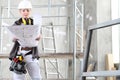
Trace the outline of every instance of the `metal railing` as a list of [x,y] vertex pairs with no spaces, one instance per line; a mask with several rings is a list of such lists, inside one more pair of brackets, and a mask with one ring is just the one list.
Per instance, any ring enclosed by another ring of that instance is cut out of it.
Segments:
[[106,77],[104,76],[118,76],[119,75],[120,77],[120,70],[112,71],[99,71],[91,72],[87,72],[88,62],[90,49],[91,45],[90,47],[91,44],[92,36],[93,31],[99,29],[108,27],[112,27],[114,25],[120,24],[120,18],[118,19],[117,19],[106,22],[95,25],[89,27],[88,31],[87,42],[85,49],[84,59],[83,68],[83,72],[81,76],[81,80],[86,80],[86,77],[90,76],[88,77],[94,77],[92,76],[96,77],[94,76],[99,77],[97,76],[101,77],[100,76]]

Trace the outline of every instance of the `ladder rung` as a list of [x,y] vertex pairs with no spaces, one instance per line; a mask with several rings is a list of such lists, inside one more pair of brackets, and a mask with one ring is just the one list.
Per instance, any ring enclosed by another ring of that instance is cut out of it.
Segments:
[[56,49],[44,48],[44,50],[48,50],[55,51]]
[[43,39],[55,39],[52,37],[43,37]]
[[47,60],[47,62],[57,63],[57,60]]
[[42,28],[53,28],[53,26],[45,26]]
[[46,74],[51,75],[58,75],[58,73],[47,72],[49,73]]

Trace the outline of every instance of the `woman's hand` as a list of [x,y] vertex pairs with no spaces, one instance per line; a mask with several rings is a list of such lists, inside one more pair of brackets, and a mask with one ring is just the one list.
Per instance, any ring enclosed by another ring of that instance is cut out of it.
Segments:
[[13,40],[11,41],[15,42],[20,39],[16,38],[13,38]]
[[39,35],[35,40],[39,41],[41,39],[41,35]]

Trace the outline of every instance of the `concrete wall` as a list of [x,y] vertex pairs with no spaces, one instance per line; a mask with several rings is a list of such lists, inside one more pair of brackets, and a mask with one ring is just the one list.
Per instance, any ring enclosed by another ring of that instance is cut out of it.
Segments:
[[[96,30],[93,32],[91,47],[90,54],[93,56],[90,56],[90,60],[92,61],[96,61],[97,63],[96,70],[105,70],[105,56],[107,53],[111,53],[112,51],[112,42],[111,38],[112,40],[111,28],[104,28],[106,29]],[[111,0],[85,0],[85,16],[84,20],[85,18],[84,22],[86,33],[87,31],[88,26],[89,26],[100,23],[111,20]],[[99,80],[104,80],[104,78],[99,78]]]
[[[85,3],[84,7],[85,5],[85,10],[84,8],[85,13],[84,16],[85,14],[84,19],[84,29],[86,33],[84,34],[86,34],[85,39],[87,38],[88,27],[92,25],[98,24],[97,23],[97,6],[96,8],[97,4],[97,0],[85,0],[84,5]],[[96,56],[98,55],[96,55],[97,49],[96,45],[97,46],[96,42],[97,44],[97,39],[96,41],[97,35],[95,30],[93,33],[91,45],[91,48],[90,55],[94,56],[94,58],[90,57],[91,60],[91,58],[95,60],[96,60]],[[86,41],[85,44],[86,46]],[[89,4],[88,5],[88,3],[89,3]],[[93,4],[94,4],[94,5],[93,6]]]
[[[97,50],[98,48],[97,52],[98,64],[97,69],[100,70],[105,70],[105,55],[109,53],[112,53],[112,31],[111,33],[112,29],[110,26],[109,28],[105,28],[97,31]],[[111,20],[111,0],[97,0],[97,23],[99,23]],[[101,80],[103,80],[103,78],[98,79]]]
[[[104,69],[105,66],[103,62],[106,60],[103,59],[103,61],[99,58],[101,57],[104,58],[105,54],[110,53],[111,53],[112,49],[112,43],[111,45],[112,41],[112,33],[111,35],[112,31],[111,33],[111,27],[107,28],[105,28],[97,31],[98,36],[97,37],[97,48],[98,48],[97,52],[99,57],[98,58],[99,62],[98,66],[99,64],[98,69],[100,70]],[[97,23],[99,23],[111,20],[111,8],[110,10],[111,6],[110,3],[111,5],[110,0],[105,0],[107,1],[103,0],[100,1],[98,0],[97,5]],[[102,64],[104,65],[101,65]],[[103,69],[100,69],[101,68]]]

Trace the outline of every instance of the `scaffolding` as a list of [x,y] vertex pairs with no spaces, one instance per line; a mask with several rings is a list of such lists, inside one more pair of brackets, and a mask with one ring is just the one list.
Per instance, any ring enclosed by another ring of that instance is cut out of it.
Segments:
[[[73,4],[67,4],[67,1],[70,1],[68,0],[63,0],[65,4],[52,4],[52,1],[55,1],[53,0],[47,0],[48,4],[44,5],[33,5],[34,9],[47,9],[47,15],[43,15],[42,18],[44,19],[48,19],[46,20],[50,19],[50,20],[42,25],[42,27],[49,26],[50,26],[50,24],[53,18],[55,19],[56,18],[58,22],[53,25],[55,27],[67,27],[67,30],[66,31],[69,36],[68,38],[70,37],[69,32],[70,34],[69,29],[70,28],[68,27],[73,26],[74,30],[73,36],[73,40],[74,46],[73,44],[74,49],[72,51],[74,52],[69,52],[69,49],[67,49],[67,52],[58,53],[58,52],[54,54],[55,53],[50,53],[50,52],[46,54],[44,54],[44,53],[40,55],[42,59],[43,58],[62,58],[73,59],[73,79],[71,80],[76,80],[76,58],[82,58],[83,56],[83,51],[84,43],[83,45],[84,41],[83,38],[84,31],[83,26],[84,7],[83,3],[79,3],[80,0],[71,0]],[[12,0],[8,0],[7,5],[7,6],[2,5],[0,11],[1,14],[0,19],[1,20],[0,23],[1,24],[0,29],[0,34],[1,32],[0,39],[0,50],[1,56],[0,54],[1,58],[0,56],[1,60],[3,58],[8,58],[8,53],[4,52],[4,50],[8,50],[7,49],[3,47],[3,41],[4,37],[3,39],[4,28],[3,23],[4,21],[12,19],[13,20],[20,18],[18,17],[14,14],[15,8],[16,10],[16,5],[12,5]],[[66,9],[66,10],[70,7],[74,8],[70,10],[72,10],[72,15],[61,15],[60,12],[61,14],[61,9]],[[57,8],[56,13],[57,11],[57,15],[49,15],[51,14],[52,8]],[[66,20],[66,24],[61,24],[61,21],[65,19]],[[4,53],[6,53],[6,55],[1,55]],[[10,46],[12,45],[8,44],[9,47],[12,47]],[[73,22],[71,26],[71,21]],[[77,40],[79,42],[77,43]],[[60,19],[63,18],[62,20]],[[70,19],[73,18],[72,20]],[[78,44],[79,44],[80,45],[76,45]],[[6,12],[7,10],[7,14]],[[69,46],[68,44],[67,46]],[[69,43],[69,40],[68,41]]]

